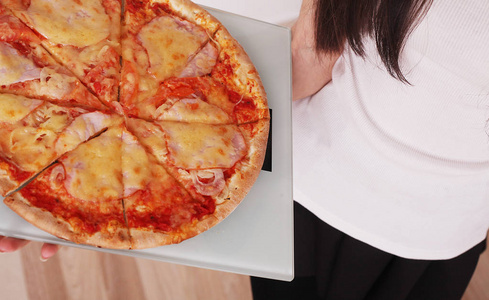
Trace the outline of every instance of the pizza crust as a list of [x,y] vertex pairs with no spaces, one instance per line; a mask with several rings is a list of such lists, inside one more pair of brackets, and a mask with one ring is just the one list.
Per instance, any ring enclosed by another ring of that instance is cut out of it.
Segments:
[[2,170],[0,170],[0,194],[3,195],[7,195],[14,191],[18,186],[18,183],[10,178],[7,173],[1,173],[6,171]]
[[181,236],[152,231],[148,230],[138,229],[130,229],[130,232],[132,244],[132,249],[143,249],[150,248],[163,245],[177,244],[185,240]]
[[265,157],[269,131],[269,120],[261,120],[255,123],[240,125],[240,128],[247,141],[249,149],[247,156],[235,165],[236,173],[228,180],[226,190],[217,197],[216,201],[223,204],[216,205],[216,211],[214,215],[219,221],[223,219],[232,212],[248,193],[254,184],[260,173]]
[[210,14],[204,9],[198,5],[188,0],[153,0],[152,3],[159,3],[168,5],[170,9],[174,12],[180,17],[187,20],[192,22],[206,29],[211,36],[223,25],[219,22],[216,18]]
[[239,125],[248,143],[249,151],[247,157],[237,163],[236,169],[236,173],[227,181],[225,190],[216,198],[217,205],[214,213],[206,216],[201,220],[193,224],[183,227],[185,234],[181,236],[185,239],[195,236],[215,226],[231,214],[246,196],[252,187],[259,175],[265,156],[269,131],[269,120],[264,119],[252,124]]
[[201,220],[196,220],[189,224],[184,224],[177,231],[166,233],[156,232],[149,229],[130,229],[130,233],[132,242],[132,249],[141,249],[165,245],[176,244],[198,235],[213,227],[230,215],[246,196],[258,177],[265,158],[265,150],[267,145],[269,130],[269,120],[265,119],[255,123],[245,124],[239,126],[248,144],[249,151],[247,156],[237,163],[236,172],[227,182],[227,186],[223,192],[215,199],[217,203],[215,213],[204,216]]
[[67,222],[61,219],[55,217],[49,212],[39,208],[31,206],[28,200],[21,195],[21,193],[16,193],[4,199],[4,203],[11,209],[24,219],[42,230],[62,239],[76,243],[89,245],[99,247],[115,249],[130,249],[130,243],[129,236],[126,228],[117,228],[113,234],[107,234],[102,232],[98,232],[91,236],[86,234],[76,233],[71,225]]
[[150,230],[136,229],[131,229],[130,233],[132,241],[132,249],[144,249],[159,246],[177,244],[196,236],[213,227],[222,220],[213,215],[209,215],[200,220],[196,220],[190,224],[186,224],[179,228],[179,231],[167,233],[155,232]]
[[20,177],[15,178],[13,171],[14,170],[22,173],[23,172],[16,167],[13,163],[9,162],[3,158],[0,157],[0,195],[4,197],[10,194],[36,174],[23,171],[28,176],[22,176],[23,179],[18,178]]

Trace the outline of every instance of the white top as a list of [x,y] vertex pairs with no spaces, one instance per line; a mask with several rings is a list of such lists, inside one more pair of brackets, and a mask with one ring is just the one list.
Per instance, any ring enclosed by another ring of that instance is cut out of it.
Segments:
[[294,198],[324,221],[353,237],[382,250],[402,257],[416,259],[448,259],[459,255],[483,240],[489,227],[489,0],[441,0],[435,2],[425,18],[409,39],[402,57],[404,73],[412,85],[406,85],[388,75],[380,60],[372,43],[367,44],[368,57],[364,60],[347,50],[337,62],[333,71],[333,81],[312,97],[294,102]]

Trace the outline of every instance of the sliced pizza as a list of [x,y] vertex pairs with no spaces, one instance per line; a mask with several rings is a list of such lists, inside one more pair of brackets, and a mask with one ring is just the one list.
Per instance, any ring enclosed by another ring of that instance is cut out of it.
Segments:
[[184,69],[179,73],[178,78],[199,77],[207,75],[211,73],[215,65],[216,65],[219,54],[219,48],[217,44],[211,39],[200,51],[196,53],[193,57],[189,58],[188,62]]
[[220,124],[231,124],[236,123],[236,117],[234,113],[235,104],[229,100],[227,90],[220,83],[208,76],[202,77],[178,78],[172,78],[162,83],[159,87],[156,94],[145,101],[145,112],[150,114],[150,120],[171,121],[175,121],[193,123]]
[[219,24],[215,19],[208,17],[204,23],[198,13],[201,9],[189,14],[190,10],[173,11],[171,5],[186,1],[161,2],[148,0],[144,1],[137,1],[131,0],[126,2],[122,33],[122,46],[124,50],[122,54],[122,76],[120,101],[126,112],[130,115],[151,119],[155,109],[147,106],[149,100],[157,94],[158,88],[161,83],[170,78],[190,75],[189,66],[206,69],[209,73],[214,64],[203,66],[201,53],[212,53],[217,58],[218,52],[210,41]]
[[22,96],[10,94],[0,94],[0,194],[4,196],[16,189],[29,179],[48,166],[59,157],[113,124],[122,122],[121,117],[97,111],[92,112],[76,107],[63,107],[47,102]]
[[225,215],[229,214],[244,197],[255,181],[260,171],[264,158],[263,148],[266,144],[268,136],[268,120],[261,120],[257,122],[238,126],[232,124],[222,125],[176,122],[149,122],[139,119],[129,119],[127,123],[128,129],[138,138],[141,143],[171,175],[179,181],[194,198],[202,202],[210,197],[217,206],[227,207]]
[[140,249],[181,242],[212,227],[229,215],[243,199],[259,175],[265,154],[270,119],[265,92],[256,69],[243,49],[217,20],[202,8],[188,0],[127,0],[121,17],[121,0],[0,0],[0,138],[0,191],[9,207],[34,225],[63,239],[104,248]]
[[20,190],[7,197],[4,202],[18,214],[40,228],[63,239],[85,244],[108,248],[130,249],[130,239],[124,216],[122,197],[123,199],[122,164],[121,148],[122,142],[122,126],[116,126],[109,129],[98,136],[80,145],[72,151],[65,154],[54,164],[44,171]]
[[80,80],[101,100],[108,105],[118,101],[118,88],[120,77],[120,65],[119,61],[121,50],[120,44],[121,0],[33,0],[28,1],[18,0],[1,0],[3,4],[12,10],[13,14],[33,30],[39,37],[43,46],[52,54],[54,58],[71,71]]
[[157,161],[152,154],[147,153],[136,137],[129,132],[123,132],[123,148],[122,161],[124,192],[124,208],[131,238],[131,249],[137,249],[146,248],[177,243],[194,236],[210,228],[208,219],[214,220],[212,214],[215,209],[215,203],[210,197],[200,200],[194,199],[177,180],[172,177]]
[[42,46],[39,38],[25,25],[4,7],[0,5],[0,92],[10,93],[65,104],[71,104],[93,109],[103,110],[107,109],[71,72],[56,62]]
[[221,27],[214,36],[214,41],[219,44],[221,49],[218,60],[211,74],[212,78],[216,80],[226,87],[230,101],[235,103],[234,111],[238,124],[243,124],[253,122],[264,119],[269,119],[270,115],[265,90],[258,72],[249,57],[241,46],[230,34],[225,27]]
[[[121,102],[127,115],[153,120],[183,120],[174,115],[175,110],[181,111],[182,107],[192,107],[194,113],[202,109],[210,111],[209,104],[213,105],[211,116],[218,115],[219,120],[215,121],[210,117],[206,122],[213,123],[235,123],[242,124],[270,118],[265,91],[257,71],[247,54],[225,28],[220,26],[213,18],[199,10],[189,1],[184,0],[170,1],[145,1],[145,6],[140,6],[140,2],[129,3],[123,28],[123,65],[121,91]],[[229,115],[230,120],[223,120],[222,114],[216,110],[222,110]],[[179,24],[179,15],[184,19],[186,25]],[[168,23],[157,25],[156,23],[164,20]],[[185,35],[195,43],[187,42]],[[195,122],[191,117],[186,121]],[[207,36],[203,35],[203,30],[207,31]],[[165,30],[155,29],[164,26]],[[146,18],[151,21],[142,21]]]

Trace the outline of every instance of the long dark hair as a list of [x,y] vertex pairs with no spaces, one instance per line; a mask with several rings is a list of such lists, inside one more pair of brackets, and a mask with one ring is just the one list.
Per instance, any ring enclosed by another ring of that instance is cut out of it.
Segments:
[[320,52],[341,52],[346,41],[357,55],[365,57],[363,38],[369,36],[375,39],[378,52],[388,72],[394,77],[403,82],[409,83],[400,69],[399,58],[407,37],[412,31],[431,6],[433,0],[315,0],[316,50]]

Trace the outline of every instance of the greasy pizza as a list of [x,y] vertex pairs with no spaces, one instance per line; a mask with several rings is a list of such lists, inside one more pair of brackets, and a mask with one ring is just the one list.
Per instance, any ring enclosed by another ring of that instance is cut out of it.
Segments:
[[265,92],[257,72],[244,50],[216,18],[197,5],[187,0],[84,0],[0,0],[0,191],[6,205],[32,224],[62,239],[105,248],[138,249],[178,243],[211,228],[230,214],[247,194],[259,174],[265,155],[270,119]]

